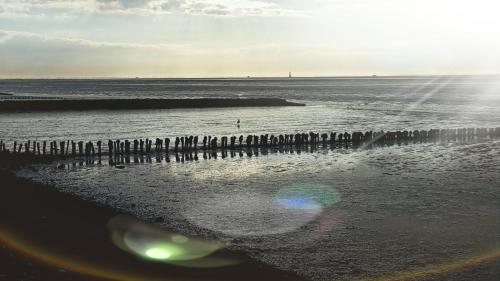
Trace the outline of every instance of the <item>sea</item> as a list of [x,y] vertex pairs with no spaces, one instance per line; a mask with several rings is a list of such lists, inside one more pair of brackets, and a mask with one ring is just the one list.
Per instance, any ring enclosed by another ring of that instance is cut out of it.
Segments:
[[[428,280],[471,280],[470,267],[487,262],[494,265],[485,270],[474,271],[473,280],[496,280],[500,271],[498,260],[500,243],[500,141],[486,138],[466,141],[442,141],[366,147],[321,147],[313,150],[279,149],[229,154],[203,155],[202,151],[193,156],[158,155],[152,159],[131,159],[118,169],[111,159],[94,160],[76,159],[40,165],[18,172],[20,176],[51,185],[61,191],[122,210],[143,220],[180,234],[221,241],[227,249],[241,252],[253,259],[311,280]],[[500,127],[500,76],[417,76],[409,77],[264,78],[212,79],[0,80],[0,92],[8,94],[0,99],[25,98],[97,99],[102,98],[184,98],[215,97],[229,98],[272,97],[307,104],[303,107],[228,108],[147,110],[30,112],[0,113],[0,137],[9,145],[16,140],[90,140],[162,138],[191,135],[234,136],[253,134],[287,134],[312,131],[321,133],[378,130],[398,130]]]

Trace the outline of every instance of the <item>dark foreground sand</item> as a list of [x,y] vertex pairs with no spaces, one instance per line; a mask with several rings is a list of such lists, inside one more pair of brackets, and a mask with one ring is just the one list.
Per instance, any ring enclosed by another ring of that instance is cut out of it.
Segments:
[[[118,214],[115,210],[79,199],[53,190],[49,187],[36,184],[17,178],[8,170],[0,169],[0,280],[103,280],[94,276],[107,276],[109,280],[301,280],[294,275],[274,269],[234,253],[223,253],[227,255],[236,256],[243,261],[239,264],[227,267],[200,269],[188,268],[146,261],[121,250],[112,244],[107,226],[108,221]],[[87,274],[79,273],[86,270]]]

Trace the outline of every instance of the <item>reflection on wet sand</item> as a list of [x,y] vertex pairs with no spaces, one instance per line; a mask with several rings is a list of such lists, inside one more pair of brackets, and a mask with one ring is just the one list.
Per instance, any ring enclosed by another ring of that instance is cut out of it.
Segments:
[[[275,148],[270,149],[255,148],[236,150],[232,159],[229,150],[225,161],[221,161],[223,150],[218,149],[216,161],[207,150],[207,161],[203,161],[203,151],[199,151],[197,162],[184,152],[184,164],[176,163],[172,154],[168,164],[165,153],[148,155],[137,155],[137,165],[131,157],[130,164],[118,157],[120,164],[103,157],[101,165],[88,165],[55,171],[54,165],[37,167],[35,179],[49,180],[63,191],[78,194],[85,198],[124,209],[149,222],[159,224],[186,237],[207,237],[211,240],[221,241],[230,249],[248,253],[251,257],[285,270],[295,271],[303,276],[320,280],[380,278],[409,280],[408,271],[423,277],[449,272],[435,267],[444,266],[456,271],[470,264],[469,259],[481,262],[492,260],[491,250],[495,248],[498,204],[497,140],[408,143],[387,142],[383,145],[373,144],[370,149],[322,146],[301,151]],[[133,243],[135,237],[127,241],[143,256],[155,257],[152,261],[163,261],[173,254],[165,248]],[[183,153],[178,152],[179,163]],[[59,162],[67,166],[72,162]],[[123,164],[125,169],[116,169]]]

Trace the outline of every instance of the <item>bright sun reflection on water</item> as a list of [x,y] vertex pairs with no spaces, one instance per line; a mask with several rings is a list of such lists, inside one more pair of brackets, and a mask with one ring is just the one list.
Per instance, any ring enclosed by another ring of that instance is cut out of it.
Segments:
[[[202,162],[197,163],[189,168],[189,175],[194,180],[204,182],[208,180],[224,178],[230,180],[240,180],[259,175],[263,173],[266,168],[259,163],[251,161],[251,159],[245,159],[248,161],[235,161],[229,165],[224,161]],[[168,176],[175,175],[181,175],[186,174],[186,169],[184,166],[176,165],[169,167]]]

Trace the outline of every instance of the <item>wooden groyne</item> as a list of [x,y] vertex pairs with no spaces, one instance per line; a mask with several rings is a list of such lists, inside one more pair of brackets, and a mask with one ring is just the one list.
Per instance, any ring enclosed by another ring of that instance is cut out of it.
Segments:
[[137,109],[164,109],[187,108],[208,108],[231,107],[265,107],[288,106],[304,106],[304,104],[290,102],[284,99],[272,98],[239,98],[235,99],[231,98],[198,98],[196,99],[40,99],[22,100],[14,99],[0,100],[0,112],[31,111],[50,111],[73,110],[114,110]]
[[390,131],[343,132],[317,133],[313,132],[305,133],[271,135],[267,134],[258,135],[220,136],[186,136],[173,138],[139,139],[130,140],[84,141],[67,140],[63,141],[15,141],[9,145],[5,142],[0,140],[0,151],[1,155],[21,156],[25,157],[29,155],[41,158],[46,157],[50,159],[72,157],[83,157],[127,155],[148,155],[166,153],[183,153],[197,151],[239,151],[256,148],[294,148],[298,150],[319,147],[328,147],[332,148],[339,147],[383,145],[388,145],[396,143],[413,143],[424,142],[489,140],[500,139],[500,127],[498,128],[475,128],[416,130]]

